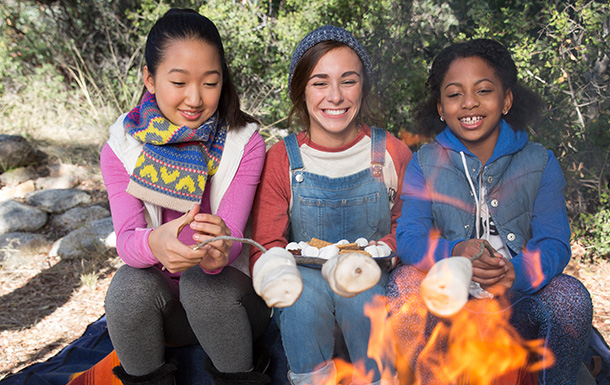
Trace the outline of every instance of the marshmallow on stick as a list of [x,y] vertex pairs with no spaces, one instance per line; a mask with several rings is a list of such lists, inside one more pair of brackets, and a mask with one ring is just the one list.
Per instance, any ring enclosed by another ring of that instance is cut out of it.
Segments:
[[425,304],[430,312],[439,317],[449,317],[457,313],[468,302],[469,288],[473,273],[473,269],[472,262],[478,258],[483,254],[486,247],[492,256],[495,252],[486,240],[480,243],[481,251],[470,258],[458,256],[447,258],[437,262],[430,270],[421,284],[421,293]]
[[263,253],[253,266],[252,276],[253,286],[257,294],[265,300],[266,304],[270,307],[289,307],[299,298],[303,288],[301,276],[296,266],[296,262],[294,256],[288,251],[282,248],[276,247],[267,250],[261,245],[255,241],[247,238],[240,238],[229,236],[219,236],[208,239],[192,248],[196,250],[211,242],[218,240],[230,240],[249,244],[260,249]]
[[324,263],[322,267],[322,275],[328,282],[332,290],[336,293],[344,297],[352,297],[374,286],[379,280],[381,276],[381,271],[377,263],[368,254],[356,253],[348,253],[334,256]]
[[263,253],[259,259],[254,264],[252,273],[253,285],[256,292],[266,303],[270,307],[289,307],[298,299],[302,291],[303,287],[301,276],[296,266],[294,256],[288,251],[279,247],[274,247]]
[[425,304],[431,313],[440,317],[446,317],[451,316],[459,311],[466,303],[468,299],[469,287],[472,276],[472,263],[469,258],[463,257],[450,257],[442,260],[436,263],[430,270],[421,284],[421,293]]

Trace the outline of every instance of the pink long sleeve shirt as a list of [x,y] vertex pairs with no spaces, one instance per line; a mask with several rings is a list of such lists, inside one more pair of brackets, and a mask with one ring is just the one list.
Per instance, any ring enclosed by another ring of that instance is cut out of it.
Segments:
[[[126,192],[129,181],[129,175],[121,161],[107,143],[101,151],[100,161],[102,174],[108,195],[117,242],[117,253],[127,265],[137,268],[145,268],[153,266],[162,267],[151,251],[148,241],[148,237],[152,229],[147,227],[144,203]],[[224,220],[231,232],[232,236],[243,237],[243,232],[248,218],[263,166],[265,157],[265,144],[260,134],[254,133],[245,147],[239,167],[231,184],[224,195],[215,214]],[[162,212],[162,222],[165,223],[184,215],[184,213],[164,208]],[[196,243],[192,238],[193,231],[187,225],[178,238],[182,242],[187,245]],[[211,213],[209,194],[210,189],[205,189],[200,205],[200,212]],[[229,255],[229,265],[233,262],[241,252],[242,246],[241,242],[234,242]],[[167,275],[177,279],[182,273],[171,273],[166,270]],[[223,269],[209,270],[204,269],[207,273],[214,274],[219,272]],[[213,176],[209,183],[214,183]]]

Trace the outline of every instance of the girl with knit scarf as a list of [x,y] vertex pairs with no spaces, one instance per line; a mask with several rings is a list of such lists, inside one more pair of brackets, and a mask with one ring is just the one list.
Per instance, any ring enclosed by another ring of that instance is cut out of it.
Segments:
[[113,370],[124,384],[175,384],[176,365],[164,360],[166,346],[183,346],[200,343],[208,356],[202,363],[210,373],[215,384],[270,384],[270,378],[262,372],[268,363],[268,355],[253,352],[254,341],[266,330],[271,312],[253,290],[246,262],[241,264],[242,243],[229,241],[216,241],[196,250],[192,246],[212,237],[223,235],[242,237],[264,161],[265,145],[254,119],[241,111],[238,97],[225,60],[223,46],[217,29],[211,21],[192,10],[172,9],[156,22],[147,37],[143,75],[146,92],[140,105],[120,117],[110,129],[110,139],[101,152],[101,169],[108,193],[117,240],[118,253],[125,263],[116,273],[107,292],[105,305],[109,334],[121,364]]

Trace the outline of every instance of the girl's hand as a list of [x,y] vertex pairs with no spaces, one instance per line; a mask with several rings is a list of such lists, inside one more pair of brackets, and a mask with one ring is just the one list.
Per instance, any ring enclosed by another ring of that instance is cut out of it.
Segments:
[[507,292],[512,286],[516,277],[514,269],[512,262],[505,260],[505,264],[507,272],[504,275],[498,282],[490,286],[486,285],[481,285],[483,289],[491,293],[495,296],[501,296]]
[[[193,238],[198,244],[210,238],[224,235],[231,236],[231,231],[222,219],[216,215],[200,213],[194,216],[194,221],[190,223],[191,229],[195,231]],[[227,240],[217,240],[202,247],[200,250],[206,252],[199,264],[203,269],[211,270],[221,268],[227,265],[229,261],[229,256],[233,241]]]
[[181,217],[166,223],[151,231],[148,238],[148,242],[151,250],[156,259],[168,270],[173,273],[187,270],[187,269],[200,263],[206,252],[199,250],[195,250],[179,241],[177,236],[184,224],[192,220],[199,211],[199,206],[195,205],[188,213]]
[[[505,259],[496,251],[492,256],[486,247],[482,256],[473,262],[473,275],[472,280],[484,286],[490,287],[498,283],[505,278],[508,271]],[[452,256],[462,256],[470,258],[480,252],[480,244],[484,240],[475,239],[471,239],[459,243],[453,248]]]

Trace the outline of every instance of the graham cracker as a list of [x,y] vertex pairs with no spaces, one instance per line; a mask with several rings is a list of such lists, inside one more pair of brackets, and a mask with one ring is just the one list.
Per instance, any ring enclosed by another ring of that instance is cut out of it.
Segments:
[[331,245],[332,243],[319,239],[315,238],[312,238],[311,241],[307,242],[310,246],[316,247],[319,249],[323,247]]

